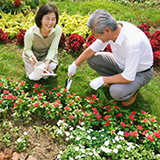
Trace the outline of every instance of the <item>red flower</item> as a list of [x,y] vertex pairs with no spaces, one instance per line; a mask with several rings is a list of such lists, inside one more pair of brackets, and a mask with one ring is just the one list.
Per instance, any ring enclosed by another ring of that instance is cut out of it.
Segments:
[[121,122],[121,126],[125,128],[126,126],[127,125],[123,122]]
[[18,106],[16,105],[18,104],[14,103],[14,107]]
[[142,114],[148,114],[144,111],[141,111]]
[[111,116],[107,115],[102,119],[107,120],[108,116],[109,117]]
[[34,105],[34,107],[38,107],[39,103],[40,102],[36,102]]
[[84,116],[87,116],[88,114],[89,113],[85,112]]
[[146,118],[141,121],[146,122],[149,120]]
[[105,125],[107,126],[111,123],[108,122],[106,122]]
[[154,139],[150,134],[147,136],[145,137],[151,141],[155,140]]
[[87,95],[86,99],[90,99],[89,95],[88,97]]
[[39,87],[39,84],[35,83],[37,84],[34,84],[34,87],[37,88]]
[[102,117],[99,115],[97,115],[96,118],[99,119]]
[[45,102],[44,101],[43,106],[46,106],[47,104],[47,102]]
[[21,1],[22,0],[15,0],[14,5],[16,7],[18,7],[20,5]]
[[57,91],[57,95],[58,97],[62,95],[62,93],[58,92]]
[[48,111],[49,115],[51,112],[52,111]]
[[127,137],[129,137],[130,133],[129,135],[129,131],[128,133],[126,130],[124,135]]
[[3,32],[3,34],[0,33],[1,34],[0,39],[1,41],[2,39],[2,43],[7,43],[8,39],[8,34]]
[[92,121],[92,118],[89,118],[89,121]]
[[133,122],[134,118],[133,115],[129,115],[129,117]]
[[117,117],[122,116],[122,115],[123,114],[119,113],[116,115]]

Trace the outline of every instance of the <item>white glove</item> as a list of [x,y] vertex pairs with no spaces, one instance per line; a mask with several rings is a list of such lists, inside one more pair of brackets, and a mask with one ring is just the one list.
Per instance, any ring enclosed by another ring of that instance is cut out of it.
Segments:
[[69,66],[68,71],[68,77],[71,73],[73,77],[74,73],[75,74],[77,67],[75,64],[75,62],[74,62]]
[[90,82],[90,86],[95,90],[96,90],[104,84],[103,77],[100,77],[96,78]]

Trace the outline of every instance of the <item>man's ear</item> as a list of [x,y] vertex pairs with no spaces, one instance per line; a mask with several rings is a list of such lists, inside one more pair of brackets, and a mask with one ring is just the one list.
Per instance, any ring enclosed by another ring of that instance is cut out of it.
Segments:
[[105,30],[108,34],[109,33],[111,32],[111,29],[108,27],[106,27]]

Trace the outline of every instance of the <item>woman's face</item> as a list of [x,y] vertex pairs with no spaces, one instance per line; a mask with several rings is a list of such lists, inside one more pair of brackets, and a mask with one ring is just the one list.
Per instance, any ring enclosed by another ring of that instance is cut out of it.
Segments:
[[49,13],[43,16],[42,20],[42,24],[41,29],[43,28],[44,30],[49,31],[55,26],[56,22],[56,14],[54,12],[50,12],[52,13]]

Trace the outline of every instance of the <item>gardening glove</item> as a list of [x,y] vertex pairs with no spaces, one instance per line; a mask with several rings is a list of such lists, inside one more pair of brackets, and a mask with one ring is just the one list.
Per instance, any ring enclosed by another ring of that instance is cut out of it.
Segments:
[[74,73],[75,74],[77,67],[75,64],[75,62],[74,62],[69,66],[68,71],[68,77],[71,73],[73,77]]
[[100,77],[96,78],[90,82],[90,86],[95,90],[96,90],[104,84],[103,77]]

